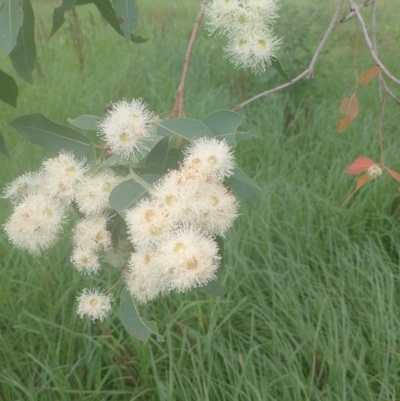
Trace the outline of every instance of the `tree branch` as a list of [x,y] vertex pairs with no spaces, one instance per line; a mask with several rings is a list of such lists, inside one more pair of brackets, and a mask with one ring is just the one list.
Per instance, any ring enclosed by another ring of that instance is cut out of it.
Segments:
[[330,23],[322,39],[316,49],[309,65],[304,71],[291,81],[269,90],[261,93],[255,96],[236,106],[231,110],[236,111],[241,109],[256,100],[283,89],[290,86],[305,77],[309,78],[313,76],[314,67],[319,56],[330,34],[333,30],[343,4],[343,0],[339,0],[337,7]]
[[380,60],[375,50],[372,42],[369,36],[365,22],[362,17],[360,13],[359,9],[353,0],[348,0],[351,8],[354,12],[362,28],[363,34],[371,55],[376,63],[387,76],[390,80],[400,86],[400,80],[395,77],[391,73],[384,65]]
[[[354,11],[351,11],[348,15],[344,17],[338,22],[343,23],[344,23],[348,21],[354,17],[355,13]],[[368,6],[372,3],[374,3],[374,0],[366,0],[359,6],[359,10],[361,10],[363,8]]]
[[171,117],[184,117],[183,106],[185,86],[187,76],[191,61],[191,55],[197,35],[203,16],[204,12],[204,8],[208,0],[203,0],[201,4],[200,9],[196,18],[195,21],[184,60],[184,65],[181,80],[176,94],[176,98],[174,108],[171,114]]

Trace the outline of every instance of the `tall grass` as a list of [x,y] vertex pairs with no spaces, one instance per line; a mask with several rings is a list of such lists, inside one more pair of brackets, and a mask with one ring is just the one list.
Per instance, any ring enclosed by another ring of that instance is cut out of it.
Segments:
[[[227,266],[223,278],[228,294],[215,299],[194,291],[158,299],[141,310],[149,318],[156,320],[167,341],[142,343],[129,336],[121,326],[116,300],[111,316],[101,325],[79,320],[75,312],[75,292],[86,286],[106,287],[118,278],[119,271],[106,269],[97,278],[82,277],[69,262],[68,230],[59,245],[38,259],[11,247],[4,233],[0,233],[0,287],[0,400],[163,400],[261,400],[294,401],[393,400],[400,399],[399,370],[400,301],[399,296],[399,218],[397,186],[387,175],[370,183],[338,214],[337,210],[354,185],[355,178],[343,175],[343,169],[362,153],[379,160],[377,84],[359,90],[360,112],[349,130],[337,135],[338,107],[342,98],[353,90],[354,79],[352,62],[353,26],[338,27],[317,66],[315,79],[299,84],[292,89],[258,101],[242,111],[244,129],[253,128],[260,130],[263,140],[241,142],[236,150],[239,165],[258,181],[261,191],[256,209],[243,205],[240,216],[226,243]],[[77,9],[83,36],[84,69],[82,73],[67,24],[48,42],[50,7],[38,3],[39,61],[44,76],[35,73],[33,86],[19,82],[21,93],[17,110],[2,105],[1,126],[12,158],[2,160],[1,183],[6,183],[20,173],[38,168],[45,151],[22,140],[5,122],[20,115],[39,111],[59,123],[83,114],[103,115],[106,104],[124,97],[142,97],[159,113],[172,108],[197,2],[142,4],[139,33],[152,39],[140,47],[125,42],[99,19],[95,7],[87,6]],[[193,55],[186,96],[185,113],[198,119],[217,109],[230,108],[250,96],[282,81],[273,69],[260,77],[233,69],[221,55],[222,39],[211,39],[202,30]],[[293,76],[306,62],[330,17],[334,2],[325,9],[320,5],[282,1],[282,17],[277,27],[283,38],[288,33],[279,57]],[[381,56],[392,70],[400,74],[396,58],[387,45],[396,46],[393,34],[398,32],[395,9],[399,7],[395,0],[378,3],[383,21],[380,27]],[[386,163],[398,169],[396,130],[399,111],[389,103],[386,115],[385,133]],[[1,221],[5,220],[12,208],[2,199]],[[372,65],[363,49],[360,56],[361,69]],[[6,57],[0,58],[6,72],[14,73]]]

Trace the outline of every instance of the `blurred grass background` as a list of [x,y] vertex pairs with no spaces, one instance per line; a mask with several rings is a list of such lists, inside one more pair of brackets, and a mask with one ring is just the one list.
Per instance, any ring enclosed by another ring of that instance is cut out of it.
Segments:
[[[239,113],[244,117],[243,129],[257,128],[264,139],[240,142],[236,150],[239,165],[263,188],[255,211],[243,204],[240,217],[226,241],[225,297],[211,298],[193,291],[156,300],[141,310],[145,316],[156,321],[166,343],[140,343],[123,330],[118,315],[118,291],[112,315],[102,324],[81,321],[76,315],[76,293],[85,287],[107,287],[118,278],[118,271],[110,269],[93,278],[80,276],[68,260],[68,228],[57,246],[37,259],[11,247],[4,233],[0,231],[0,400],[163,400],[228,400],[287,401],[400,400],[400,343],[399,204],[398,186],[387,174],[369,184],[339,213],[335,212],[354,186],[355,178],[342,172],[361,153],[379,161],[378,125],[380,112],[376,81],[358,91],[360,111],[353,124],[340,136],[336,130],[341,99],[354,90],[354,20],[335,29],[316,66],[315,77],[252,104]],[[138,1],[141,8],[138,33],[151,39],[142,46],[124,42],[100,17],[92,5],[77,7],[76,18],[69,12],[66,24],[49,41],[53,1],[34,1],[39,63],[32,86],[18,79],[20,91],[17,110],[1,103],[0,127],[11,155],[10,160],[0,155],[2,187],[18,175],[39,168],[43,156],[51,156],[42,149],[23,140],[7,123],[18,116],[39,111],[60,124],[84,114],[102,115],[109,101],[143,97],[158,114],[172,109],[183,60],[199,1]],[[234,69],[222,55],[223,39],[209,37],[202,28],[192,57],[184,108],[187,116],[199,119],[218,109],[230,108],[255,94],[283,82],[274,69],[260,76]],[[321,2],[281,0],[281,16],[274,28],[284,40],[278,56],[291,77],[304,70],[335,9],[336,1]],[[398,23],[400,4],[397,0],[382,0],[377,4],[379,56],[396,76],[400,76],[398,58],[400,42]],[[384,127],[386,164],[400,171],[398,153],[399,107],[388,101]],[[374,65],[361,39],[359,73]],[[17,76],[5,54],[0,54],[0,66],[10,75]],[[2,199],[0,216],[3,223],[11,211],[10,203]],[[362,12],[369,19],[369,7]],[[341,17],[349,12],[345,5]]]

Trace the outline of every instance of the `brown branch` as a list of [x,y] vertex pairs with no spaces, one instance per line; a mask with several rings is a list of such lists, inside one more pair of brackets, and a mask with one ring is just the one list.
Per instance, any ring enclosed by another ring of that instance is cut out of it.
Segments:
[[354,12],[362,28],[363,34],[371,55],[376,63],[386,75],[390,80],[400,86],[400,80],[393,76],[393,75],[385,66],[378,57],[377,53],[374,48],[374,46],[369,36],[365,22],[362,17],[358,7],[353,0],[348,0],[351,8]]
[[[343,23],[344,23],[348,21],[354,17],[355,16],[355,12],[353,11],[351,11],[348,15],[344,17],[338,22]],[[369,6],[371,4],[376,2],[373,0],[366,0],[359,6],[359,10],[360,10],[365,7]]]
[[241,109],[256,100],[283,89],[292,85],[305,77],[309,78],[313,77],[314,67],[319,56],[329,36],[332,31],[337,20],[341,9],[342,8],[343,0],[339,0],[338,5],[333,16],[331,21],[322,39],[316,49],[309,65],[305,70],[291,81],[269,90],[261,93],[255,96],[236,106],[231,110],[236,111]]
[[176,94],[176,98],[174,108],[171,114],[171,117],[184,117],[183,106],[184,97],[185,85],[186,80],[191,61],[191,55],[197,35],[203,16],[204,12],[204,8],[206,5],[208,0],[203,0],[201,4],[200,9],[196,18],[185,56],[183,70],[181,80]]

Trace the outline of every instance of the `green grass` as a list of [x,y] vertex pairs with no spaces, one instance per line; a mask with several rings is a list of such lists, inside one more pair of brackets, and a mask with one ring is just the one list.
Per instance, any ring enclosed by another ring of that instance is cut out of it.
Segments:
[[[68,229],[61,243],[38,259],[11,247],[3,231],[0,235],[0,400],[103,400],[184,401],[191,400],[320,401],[400,400],[400,298],[398,185],[386,175],[368,184],[339,214],[336,210],[354,186],[355,178],[343,175],[343,169],[362,153],[379,161],[377,82],[359,90],[360,112],[351,127],[339,136],[336,131],[340,100],[354,89],[352,22],[336,29],[317,66],[314,79],[254,103],[242,111],[244,129],[254,128],[262,132],[263,140],[241,142],[236,151],[239,165],[258,181],[262,190],[255,211],[243,204],[240,216],[226,242],[227,265],[223,280],[229,292],[217,299],[193,291],[156,300],[141,310],[147,318],[155,319],[166,343],[136,341],[121,326],[116,301],[111,316],[101,325],[77,319],[75,293],[87,286],[107,287],[118,278],[117,270],[107,270],[94,278],[82,277],[68,261]],[[0,126],[12,158],[2,158],[1,183],[5,184],[23,172],[37,169],[47,152],[25,141],[5,123],[18,116],[39,111],[61,124],[82,114],[103,115],[106,104],[121,98],[143,97],[158,114],[172,109],[182,67],[182,62],[198,2],[160,2],[141,6],[140,33],[152,39],[140,47],[126,43],[98,18],[96,9],[86,6],[77,10],[83,34],[84,69],[81,74],[67,24],[48,42],[50,7],[36,4],[39,60],[43,75],[35,73],[33,86],[18,80],[20,94],[17,110],[2,104]],[[233,70],[221,53],[222,40],[209,38],[203,29],[196,45],[188,81],[185,104],[186,116],[200,119],[216,109],[230,108],[248,97],[282,82],[274,70],[256,78],[247,72]],[[330,18],[335,3],[326,8],[292,1],[283,3],[277,30],[284,40],[279,58],[293,77],[304,66]],[[396,50],[399,44],[397,0],[378,3],[380,56],[397,77],[400,73]],[[398,106],[388,103],[384,128],[386,164],[400,171],[398,156]],[[373,65],[363,44],[360,49],[360,72]],[[5,221],[12,208],[6,200],[1,200],[1,221]],[[6,72],[16,75],[5,55],[0,55],[0,63]],[[285,131],[286,109],[291,108],[294,119]]]

